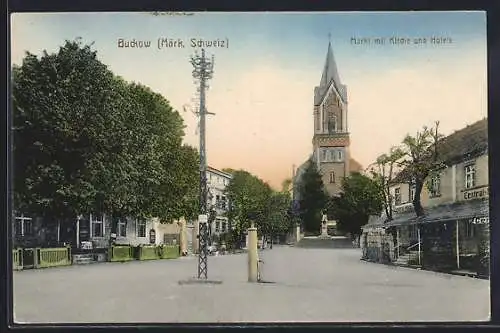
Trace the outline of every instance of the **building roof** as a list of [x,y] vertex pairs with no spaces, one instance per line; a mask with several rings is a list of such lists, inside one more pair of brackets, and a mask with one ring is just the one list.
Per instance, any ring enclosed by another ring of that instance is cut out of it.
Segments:
[[354,172],[362,172],[363,170],[363,168],[361,164],[354,159],[352,158],[350,158],[349,163],[349,170],[351,173]]
[[[465,158],[471,157],[488,149],[488,139],[487,118],[483,118],[483,119],[465,127],[441,139],[438,145],[438,149],[439,159],[447,165],[452,165],[457,163]],[[405,169],[396,175],[392,183],[399,183],[409,181],[409,170]]]
[[315,105],[319,105],[319,104],[323,98],[325,93],[332,83],[339,93],[343,101],[346,102],[347,100],[346,87],[341,83],[335,59],[333,53],[331,42],[329,42],[328,47],[327,54],[321,78],[319,86],[315,88],[314,99]]
[[209,166],[207,166],[207,171],[218,174],[224,177],[228,178],[232,178],[232,176],[231,174],[220,170]]

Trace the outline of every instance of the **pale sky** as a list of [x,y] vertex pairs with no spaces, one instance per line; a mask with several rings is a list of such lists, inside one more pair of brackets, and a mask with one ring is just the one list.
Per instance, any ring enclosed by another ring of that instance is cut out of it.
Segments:
[[[347,84],[348,102],[348,122],[351,139],[351,156],[366,167],[392,146],[399,143],[407,133],[414,133],[424,125],[431,125],[439,119],[442,133],[446,135],[487,116],[487,80],[486,15],[482,12],[433,12],[363,13],[346,12],[342,13],[196,13],[190,16],[154,16],[147,13],[24,13],[11,15],[11,63],[20,64],[26,50],[41,56],[43,50],[54,53],[65,41],[81,37],[84,43],[92,43],[100,60],[114,72],[129,81],[139,82],[162,94],[183,116],[187,125],[185,141],[198,148],[197,119],[191,112],[182,112],[184,104],[194,105],[195,87],[191,76],[192,68],[188,58],[196,49],[189,46],[189,38],[229,40],[229,47],[207,49],[207,53],[215,56],[215,72],[207,94],[207,110],[216,113],[207,120],[207,154],[209,165],[216,168],[246,169],[278,188],[283,179],[291,176],[293,165],[299,166],[312,153],[313,116],[313,90],[319,83],[326,56],[329,32],[342,84]],[[127,49],[117,47],[119,38],[151,41],[152,47],[148,49]],[[159,37],[185,39],[186,47],[159,50],[156,46]],[[425,45],[390,45],[389,37],[428,38]],[[386,37],[385,45],[357,45],[352,43],[351,37]],[[432,36],[451,38],[451,42],[440,45],[429,43]]]

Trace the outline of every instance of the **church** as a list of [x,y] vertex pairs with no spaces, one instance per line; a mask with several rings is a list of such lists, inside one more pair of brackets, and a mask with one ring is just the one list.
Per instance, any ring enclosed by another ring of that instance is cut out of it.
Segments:
[[308,165],[309,161],[316,163],[329,196],[334,196],[340,193],[343,178],[354,172],[362,172],[362,166],[351,157],[349,148],[350,144],[348,121],[347,87],[341,82],[332,49],[331,42],[329,42],[326,58],[320,82],[314,89],[313,123],[314,129],[312,141],[313,151],[309,158],[296,171],[294,177],[294,200],[300,200],[296,185],[300,182],[301,177]]

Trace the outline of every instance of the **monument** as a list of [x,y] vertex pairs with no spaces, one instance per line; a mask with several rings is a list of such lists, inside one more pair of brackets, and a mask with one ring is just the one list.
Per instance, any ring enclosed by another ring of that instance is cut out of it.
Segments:
[[328,219],[327,214],[323,212],[322,216],[321,229],[321,233],[320,238],[331,238],[328,234],[328,224],[327,226]]

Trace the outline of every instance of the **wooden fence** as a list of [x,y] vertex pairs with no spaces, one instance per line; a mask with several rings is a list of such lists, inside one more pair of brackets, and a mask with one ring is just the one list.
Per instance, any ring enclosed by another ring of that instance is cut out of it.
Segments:
[[133,251],[133,247],[129,246],[113,246],[115,245],[111,246],[110,251],[109,261],[116,262],[130,261],[134,259]]
[[63,248],[36,248],[37,264],[34,268],[41,268],[71,265],[72,261],[71,260],[71,247],[65,247]]
[[13,269],[16,270],[21,270],[23,269],[22,256],[22,249],[13,249],[12,251],[13,255],[12,259]]

